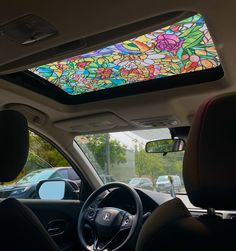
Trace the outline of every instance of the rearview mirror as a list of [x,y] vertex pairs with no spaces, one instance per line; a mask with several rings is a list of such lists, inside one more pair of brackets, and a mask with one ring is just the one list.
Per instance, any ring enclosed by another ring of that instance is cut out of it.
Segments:
[[158,140],[147,142],[146,145],[145,149],[147,153],[161,153],[165,154],[169,152],[176,152],[185,150],[185,141],[182,139],[161,139],[163,140]]
[[36,192],[37,196],[39,199],[54,200],[76,199],[78,199],[78,195],[79,191],[77,185],[73,182],[65,180],[44,180],[39,182],[36,188]]

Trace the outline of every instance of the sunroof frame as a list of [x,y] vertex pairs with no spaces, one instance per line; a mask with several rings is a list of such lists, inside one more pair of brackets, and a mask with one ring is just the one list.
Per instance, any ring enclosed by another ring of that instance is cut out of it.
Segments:
[[104,100],[123,97],[128,96],[141,94],[150,92],[176,88],[179,87],[190,86],[203,83],[217,80],[223,77],[224,73],[221,65],[217,66],[217,67],[209,69],[194,72],[181,74],[177,75],[140,82],[129,85],[119,86],[115,88],[105,89],[86,93],[78,95],[70,95],[65,92],[61,89],[52,84],[46,80],[33,73],[29,71],[25,71],[6,75],[2,75],[0,78],[9,81],[14,84],[18,85],[53,99],[63,104],[69,105],[73,105]]

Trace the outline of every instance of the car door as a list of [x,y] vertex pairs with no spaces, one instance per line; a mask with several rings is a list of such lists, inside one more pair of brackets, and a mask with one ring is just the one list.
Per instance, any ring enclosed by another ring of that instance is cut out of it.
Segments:
[[[83,203],[80,198],[84,196],[90,189],[87,185],[72,168],[70,164],[66,160],[54,147],[39,136],[33,133],[30,133],[30,153],[24,169],[20,177],[12,182],[16,184],[18,179],[22,179],[25,176],[38,170],[37,174],[54,168],[57,173],[59,170],[65,174],[60,173],[60,177],[69,178],[68,168],[62,169],[58,169],[58,166],[70,167],[76,175],[73,177],[81,181],[81,187],[84,188],[79,190],[78,199],[72,200],[42,200],[34,198],[35,199],[30,198],[22,192],[20,199],[24,204],[32,210],[39,219],[50,235],[58,245],[61,250],[66,251],[81,250],[77,235],[77,223],[79,214]],[[36,179],[39,175],[31,179],[35,186],[37,186],[37,182],[41,181]],[[9,185],[11,184],[1,184],[0,189]],[[8,196],[2,196],[1,201]]]

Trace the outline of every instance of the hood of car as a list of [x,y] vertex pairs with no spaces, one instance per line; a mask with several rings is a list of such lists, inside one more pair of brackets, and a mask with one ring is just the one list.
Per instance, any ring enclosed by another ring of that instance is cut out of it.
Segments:
[[2,186],[0,189],[0,191],[10,191],[23,188],[30,186],[32,186],[32,184],[23,184],[19,185],[15,184],[14,185],[10,185]]

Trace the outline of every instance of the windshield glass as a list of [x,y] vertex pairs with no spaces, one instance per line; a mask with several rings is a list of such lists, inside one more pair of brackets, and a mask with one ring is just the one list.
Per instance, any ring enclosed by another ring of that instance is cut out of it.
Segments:
[[124,182],[135,187],[162,192],[170,192],[171,186],[174,186],[175,192],[184,193],[185,191],[182,180],[182,165],[184,152],[179,152],[169,153],[165,155],[161,153],[145,153],[145,145],[148,141],[160,139],[170,139],[171,136],[168,128],[163,128],[161,129],[155,129],[130,131],[111,133],[77,136],[75,140],[81,148],[96,170],[101,177],[112,177],[112,180],[106,179],[101,179],[105,182],[118,181]]
[[40,170],[34,171],[25,176],[16,183],[17,184],[25,184],[29,183],[32,184],[36,184],[42,180],[47,179],[56,171],[52,169],[53,170]]

